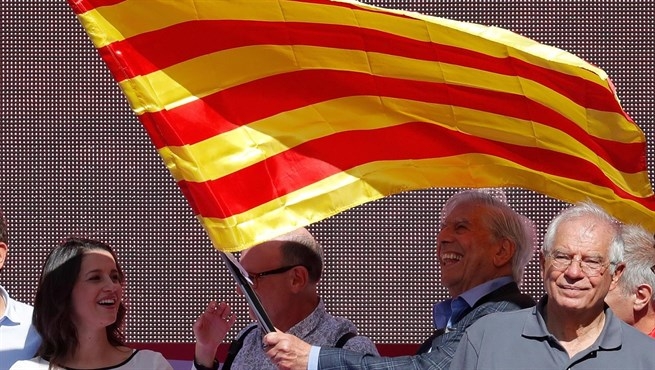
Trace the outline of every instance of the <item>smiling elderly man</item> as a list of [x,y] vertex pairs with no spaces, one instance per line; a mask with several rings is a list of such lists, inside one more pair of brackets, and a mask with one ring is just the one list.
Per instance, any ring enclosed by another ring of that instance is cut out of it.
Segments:
[[565,210],[551,221],[544,238],[540,260],[546,293],[535,308],[499,314],[481,319],[468,329],[461,341],[451,365],[451,369],[528,369],[532,368],[555,369],[591,369],[595,370],[610,369],[655,369],[655,341],[617,318],[605,304],[604,300],[611,287],[615,286],[623,270],[623,243],[620,223],[592,203],[581,203]]
[[313,347],[294,336],[278,332],[267,334],[264,340],[269,347],[267,354],[280,369],[392,369],[447,369],[464,330],[479,318],[491,313],[517,310],[534,305],[533,298],[520,293],[517,283],[522,279],[525,266],[533,255],[533,224],[497,197],[501,191],[467,190],[456,194],[448,200],[442,212],[442,226],[437,238],[437,249],[441,270],[441,281],[453,298],[435,305],[433,321],[437,330],[426,342],[415,356],[385,357],[366,355],[329,347]]

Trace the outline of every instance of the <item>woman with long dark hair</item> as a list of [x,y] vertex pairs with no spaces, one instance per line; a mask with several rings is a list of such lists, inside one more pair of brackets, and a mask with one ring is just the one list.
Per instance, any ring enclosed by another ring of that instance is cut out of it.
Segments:
[[43,340],[35,358],[17,362],[11,369],[133,369],[172,369],[172,367],[160,353],[148,350],[137,350],[127,347],[121,330],[124,320],[126,311],[122,300],[125,278],[112,248],[107,244],[94,240],[82,238],[69,238],[51,251],[44,265],[35,299],[33,322]]

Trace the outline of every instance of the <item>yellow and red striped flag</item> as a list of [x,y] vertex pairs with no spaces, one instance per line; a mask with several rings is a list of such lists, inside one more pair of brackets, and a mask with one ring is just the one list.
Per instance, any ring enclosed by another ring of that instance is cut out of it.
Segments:
[[569,202],[592,199],[622,220],[655,227],[655,202],[647,171],[645,136],[621,107],[606,73],[572,54],[536,42],[506,30],[411,13],[378,8],[351,1],[305,0],[296,1],[276,0],[68,0],[215,246],[222,251],[237,251],[369,201],[407,190],[435,187],[486,187],[509,186],[530,189]]

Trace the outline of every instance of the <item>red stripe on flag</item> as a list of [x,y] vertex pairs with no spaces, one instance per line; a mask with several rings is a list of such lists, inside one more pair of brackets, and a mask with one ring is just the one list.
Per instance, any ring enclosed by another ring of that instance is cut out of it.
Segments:
[[[638,172],[644,168],[646,162],[640,163],[634,158],[643,158],[645,143],[622,143],[591,136],[576,124],[555,111],[528,99],[524,96],[483,90],[470,87],[386,78],[357,73],[336,71],[302,70],[297,72],[272,76],[228,89],[169,111],[143,114],[140,119],[157,148],[193,144],[231,130],[237,127],[287,111],[333,99],[351,96],[381,96],[463,107],[544,124],[565,132],[622,172]],[[440,117],[433,117],[438,122]]]
[[[557,176],[588,182],[611,189],[624,199],[639,199],[618,188],[602,171],[585,160],[561,153],[535,148],[527,148],[463,134],[432,125],[416,122],[375,130],[362,130],[340,133],[308,142],[219,179],[202,183],[177,182],[196,213],[206,217],[226,218],[245,211],[339,173],[363,164],[379,161],[438,158],[465,154],[480,153],[496,156],[528,168],[533,172],[538,171]],[[240,197],[230,196],[230,210],[222,209],[213,197],[219,194],[248,194]],[[358,147],[358,155],[354,157],[350,151],[340,148]],[[458,179],[453,179],[442,186],[459,186]],[[516,186],[528,187],[517,181]],[[268,174],[271,178],[263,178],[261,174]]]
[[[227,49],[255,45],[306,45],[373,52],[420,60],[447,63],[509,76],[518,76],[535,81],[565,96],[580,105],[599,110],[613,110],[627,117],[612,94],[603,87],[576,76],[569,75],[533,65],[512,57],[497,58],[470,50],[444,45],[414,40],[376,30],[337,25],[286,22],[228,21],[196,21],[183,23],[160,30],[141,34],[98,50],[118,81],[154,72],[199,56]],[[130,67],[126,68],[128,59]]]

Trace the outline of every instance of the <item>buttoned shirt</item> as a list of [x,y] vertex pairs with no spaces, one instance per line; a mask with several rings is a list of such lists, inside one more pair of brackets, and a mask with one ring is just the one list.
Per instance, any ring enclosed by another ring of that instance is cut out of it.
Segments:
[[452,329],[452,325],[456,324],[460,318],[462,313],[475,305],[480,298],[513,281],[512,277],[506,276],[494,279],[479,285],[463,293],[457,297],[448,299],[435,304],[433,307],[433,324],[436,329],[448,328]]
[[451,369],[471,369],[482,368],[491,370],[530,369],[536,367],[546,369],[595,370],[609,369],[651,370],[655,369],[655,342],[651,338],[617,318],[607,306],[604,308],[605,322],[601,332],[593,344],[571,357],[557,339],[549,332],[543,315],[548,297],[544,296],[536,307],[512,312],[497,313],[480,319],[468,328],[460,342],[451,364]]
[[[311,344],[334,346],[343,335],[351,332],[356,334],[356,327],[352,322],[344,318],[333,316],[326,312],[322,298],[316,309],[306,318],[294,326],[287,332]],[[268,358],[262,344],[264,334],[259,326],[247,334],[243,346],[239,351],[231,367],[232,370],[245,369],[256,369],[260,370],[267,369],[277,369],[276,365]],[[350,339],[344,344],[343,348],[362,353],[378,355],[377,346],[367,337],[358,335]],[[242,330],[242,333],[257,323],[253,323]]]
[[32,324],[32,314],[33,310],[32,306],[14,300],[10,298],[6,290],[0,285],[0,299],[3,299],[6,304],[6,308],[0,319],[0,370],[8,370],[16,361],[29,359],[34,357],[41,342],[41,338]]

